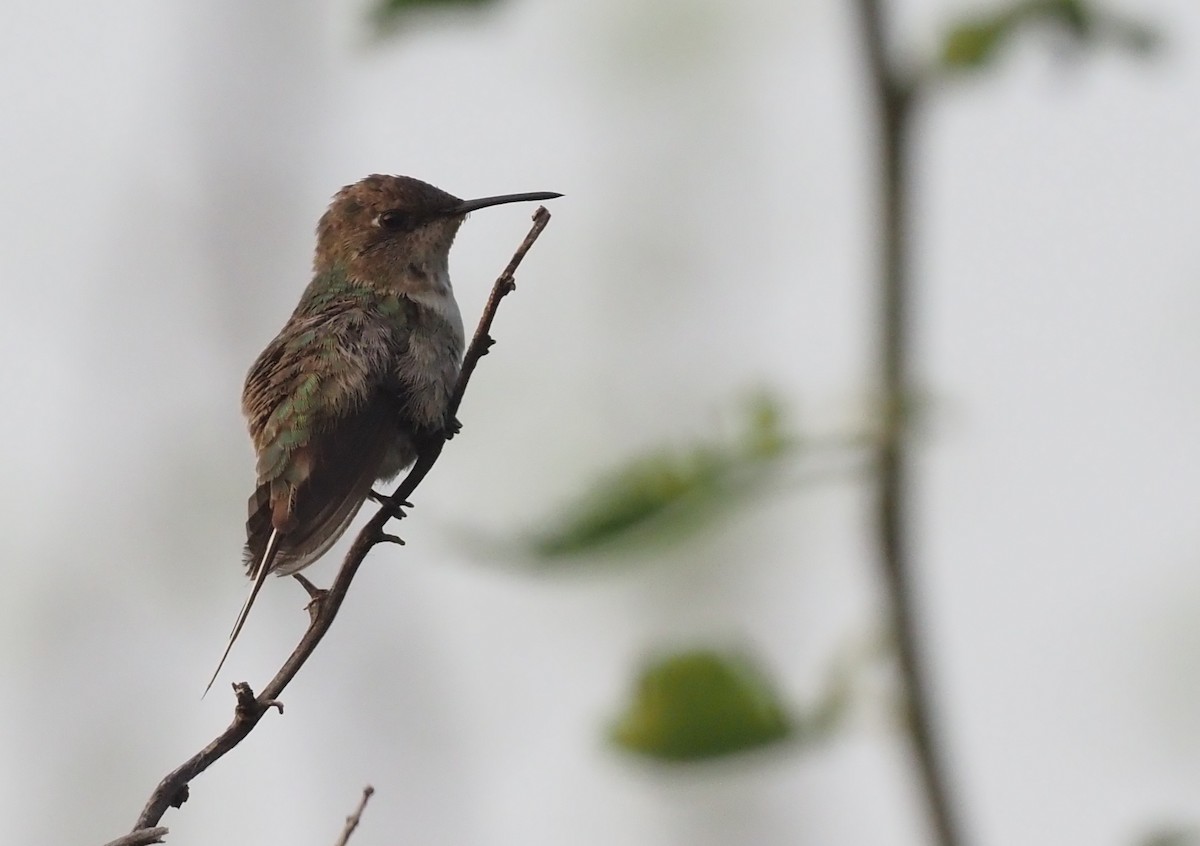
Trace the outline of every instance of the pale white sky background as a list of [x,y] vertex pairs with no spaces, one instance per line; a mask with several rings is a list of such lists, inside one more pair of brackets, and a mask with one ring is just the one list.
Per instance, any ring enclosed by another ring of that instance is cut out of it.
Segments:
[[[253,463],[238,406],[243,373],[307,283],[314,223],[334,189],[371,171],[414,174],[462,196],[540,189],[566,192],[496,325],[500,346],[481,366],[461,415],[465,424],[401,529],[410,545],[375,552],[329,638],[286,694],[287,710],[193,784],[191,802],[166,816],[173,846],[218,843],[331,844],[366,782],[379,790],[353,843],[496,846],[924,843],[905,751],[884,707],[866,703],[843,734],[818,749],[681,772],[645,766],[607,748],[601,733],[624,699],[635,663],[647,650],[708,640],[752,644],[793,702],[811,699],[833,649],[872,632],[878,600],[861,490],[846,482],[748,511],[654,565],[534,578],[465,548],[463,530],[515,533],[635,449],[714,432],[749,385],[775,386],[807,427],[827,432],[856,419],[870,400],[871,256],[866,120],[854,23],[844,0],[511,2],[472,20],[435,17],[381,47],[364,44],[358,3],[115,0],[103,4],[8,1],[0,37],[0,222],[2,446],[0,559],[0,843],[100,844],[128,829],[157,780],[228,723],[229,696],[198,697],[242,598],[241,534]],[[932,405],[919,482],[918,568],[956,786],[975,844],[1126,846],[1157,824],[1200,822],[1200,389],[1200,109],[1200,12],[1191,0],[1118,4],[1165,30],[1169,49],[1151,64],[1106,51],[1074,61],[1041,37],[1026,41],[985,77],[945,88],[922,117],[918,141],[919,368]],[[506,207],[473,216],[454,248],[454,278],[469,323],[527,223],[528,208]],[[277,581],[265,593],[224,675],[262,684],[305,624],[300,589]],[[962,1],[894,0],[903,49],[920,56]]]

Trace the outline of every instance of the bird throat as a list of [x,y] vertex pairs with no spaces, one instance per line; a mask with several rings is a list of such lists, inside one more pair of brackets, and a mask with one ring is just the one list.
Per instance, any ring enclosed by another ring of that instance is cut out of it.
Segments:
[[421,266],[410,264],[405,270],[405,281],[399,288],[407,298],[442,318],[451,327],[461,348],[465,342],[461,313],[453,293],[451,282],[446,262],[439,265],[429,264]]

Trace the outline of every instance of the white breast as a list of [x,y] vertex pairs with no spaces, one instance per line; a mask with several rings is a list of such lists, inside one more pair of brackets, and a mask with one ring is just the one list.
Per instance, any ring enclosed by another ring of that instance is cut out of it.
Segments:
[[454,297],[448,271],[443,268],[436,272],[434,284],[424,290],[408,294],[409,298],[439,315],[446,321],[454,332],[460,349],[465,345],[464,329],[460,310]]

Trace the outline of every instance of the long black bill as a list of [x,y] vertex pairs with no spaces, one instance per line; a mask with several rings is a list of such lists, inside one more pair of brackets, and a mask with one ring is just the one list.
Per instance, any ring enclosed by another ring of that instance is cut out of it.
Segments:
[[447,213],[451,215],[459,215],[490,206],[518,202],[550,200],[564,195],[553,192],[534,192],[502,195],[462,201],[460,205],[452,208]]

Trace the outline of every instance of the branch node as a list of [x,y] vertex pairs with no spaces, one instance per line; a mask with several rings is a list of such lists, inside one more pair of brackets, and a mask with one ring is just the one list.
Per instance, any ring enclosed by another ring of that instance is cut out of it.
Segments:
[[350,837],[361,822],[361,818],[368,801],[375,791],[372,785],[368,785],[364,787],[360,801],[354,813],[346,818],[344,829],[335,846],[346,846]]
[[249,717],[258,711],[258,704],[254,692],[247,682],[238,682],[231,685],[236,699],[235,718],[241,720]]
[[405,546],[405,541],[398,536],[391,534],[381,532],[378,536],[378,542],[390,543],[401,546]]
[[309,596],[311,601],[307,607],[310,611],[326,594],[325,590],[317,587],[310,581],[300,573],[294,573],[293,577],[305,590]]
[[162,843],[169,830],[165,827],[155,827],[153,828],[139,828],[130,833],[110,842],[104,846],[149,846]]

